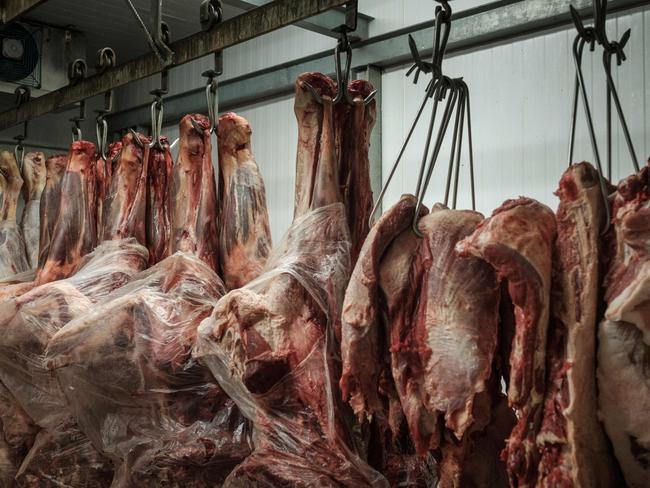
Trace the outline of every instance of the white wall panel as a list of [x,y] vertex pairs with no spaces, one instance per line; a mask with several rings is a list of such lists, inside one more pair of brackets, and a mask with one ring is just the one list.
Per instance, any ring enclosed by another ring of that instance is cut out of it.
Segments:
[[[318,52],[335,47],[335,40],[297,27],[290,26],[233,47],[224,51],[224,72],[221,79],[225,80],[280,64]],[[213,56],[208,56],[169,71],[169,83],[170,95],[184,92],[204,86],[206,82],[201,73],[214,67]],[[158,75],[131,84],[126,87],[116,90],[116,109],[127,108],[145,103],[152,99],[149,92],[160,85],[160,76]]]
[[[556,208],[556,198],[552,196],[567,159],[574,71],[571,53],[574,31],[569,29],[450,58],[445,63],[445,72],[453,76],[463,75],[471,90],[478,210],[488,214],[505,199],[525,195],[538,199]],[[650,150],[650,135],[647,128],[650,99],[650,11],[627,14],[610,22],[610,37],[618,39],[625,29],[632,26],[632,37],[626,50],[628,60],[614,73],[639,159],[644,162]],[[405,76],[405,68],[385,73],[383,83],[383,171],[386,178],[421,100],[423,86],[415,88]],[[584,70],[603,162],[606,158],[605,133],[605,82],[600,54],[592,55],[586,50]],[[394,203],[402,193],[415,191],[418,171],[425,135],[426,122],[419,127],[393,183],[388,191],[385,206]],[[630,158],[614,113],[613,180],[617,181],[632,171]],[[443,198],[449,151],[443,147],[425,203],[431,205]],[[578,115],[578,130],[574,160],[594,160],[581,104]],[[466,207],[470,204],[468,180],[463,179],[460,205]]]
[[[251,125],[253,131],[252,138],[252,150],[262,174],[265,184],[271,231],[274,242],[278,242],[290,224],[293,216],[295,172],[295,162],[297,143],[297,125],[293,110],[293,99],[289,97],[263,104],[244,107],[237,112],[247,119]],[[175,125],[164,128],[164,134],[168,136],[171,142],[178,137],[178,129]],[[213,160],[216,166],[217,157],[216,145],[213,145]],[[178,145],[172,152],[175,161],[178,154]]]

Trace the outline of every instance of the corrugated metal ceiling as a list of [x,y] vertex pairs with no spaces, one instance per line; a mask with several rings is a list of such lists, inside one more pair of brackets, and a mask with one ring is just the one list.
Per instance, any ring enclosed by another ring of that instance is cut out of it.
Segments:
[[[97,50],[107,46],[111,47],[116,51],[119,63],[140,55],[149,50],[143,33],[124,0],[50,0],[27,15],[28,20],[61,27],[72,26],[86,35],[87,47],[87,58],[90,65],[94,64],[94,57]],[[186,37],[200,30],[199,17],[199,7],[202,0],[164,0],[164,19],[171,28],[172,41]],[[150,0],[132,0],[143,20],[148,21],[150,13]],[[226,7],[224,14],[226,18],[239,14],[242,11]]]

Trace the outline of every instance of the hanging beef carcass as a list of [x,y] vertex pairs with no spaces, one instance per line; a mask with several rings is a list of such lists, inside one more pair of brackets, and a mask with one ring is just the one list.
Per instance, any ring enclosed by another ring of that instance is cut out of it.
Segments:
[[46,180],[46,170],[45,157],[42,152],[31,152],[26,154],[23,163],[22,173],[24,182],[23,189],[23,194],[25,205],[21,221],[21,226],[25,243],[27,258],[30,268],[36,268],[38,264],[40,233],[40,208],[41,196],[45,186]]
[[19,195],[23,182],[14,156],[8,152],[4,151],[0,153],[0,279],[8,277],[28,270],[29,266],[25,252],[25,242],[16,221],[16,215]]
[[156,264],[170,255],[171,251],[170,241],[171,237],[172,187],[173,162],[167,137],[160,137],[161,147],[155,146],[146,149],[148,161],[148,182],[146,212],[146,239],[149,252],[149,259],[150,265]]
[[251,150],[251,127],[245,119],[233,113],[220,116],[218,126],[220,189],[219,193],[221,230],[219,251],[222,274],[226,288],[230,290],[240,288],[261,274],[271,249],[271,239],[264,183]]
[[650,197],[650,167],[646,166],[637,174],[631,176],[621,182],[613,196],[613,226],[606,251],[609,258],[607,274],[604,285],[607,308],[598,334],[598,362],[597,371],[599,416],[612,443],[626,482],[630,488],[650,487]]
[[[499,291],[494,271],[489,265],[476,258],[459,258],[453,251],[456,242],[472,233],[483,217],[474,212],[449,210],[438,204],[428,216],[422,208],[419,223],[425,239],[419,240],[411,228],[416,198],[406,195],[371,228],[348,288],[343,311],[343,340],[342,347],[344,366],[341,382],[344,394],[359,414],[387,416],[392,432],[398,432],[399,420],[405,417],[418,452],[423,455],[431,452],[441,459],[439,470],[439,486],[464,486],[477,470],[482,470],[483,482],[498,487],[505,477],[505,471],[494,455],[495,449],[477,455],[472,470],[462,469],[463,465],[477,449],[478,441],[488,435],[484,430],[492,423],[507,423],[508,418],[491,409],[499,403],[498,391],[493,391],[495,381],[492,364],[497,342]],[[499,439],[492,434],[492,444],[502,444],[508,432]],[[398,401],[390,398],[391,391]]]
[[[109,462],[103,459],[77,427],[71,417],[59,385],[45,367],[44,354],[49,339],[70,320],[89,311],[95,304],[116,289],[129,282],[134,275],[146,267],[148,252],[131,236],[143,234],[144,225],[133,216],[144,216],[144,191],[136,191],[146,183],[146,167],[142,159],[142,151],[129,133],[124,140],[125,146],[114,173],[116,191],[124,192],[127,197],[115,197],[109,200],[114,206],[105,206],[107,221],[116,232],[103,234],[109,239],[76,262],[67,262],[67,269],[75,269],[71,277],[44,284],[0,304],[0,330],[4,331],[0,345],[0,379],[34,422],[41,428],[34,445],[23,462],[17,475],[19,486],[66,486],[106,486],[112,477],[112,468]],[[75,206],[61,204],[52,242],[52,249],[61,248],[59,240],[64,236],[56,231],[62,220],[74,220]],[[89,231],[92,227],[81,222],[76,228]],[[93,202],[79,202],[82,208],[94,207]],[[78,249],[73,242],[71,248]]]
[[96,179],[97,223],[98,241],[103,240],[104,218],[104,202],[110,191],[110,187],[112,183],[113,165],[117,163],[122,149],[122,141],[117,141],[110,144],[106,153],[106,158],[99,154],[96,163]]
[[556,215],[558,235],[554,251],[554,259],[551,313],[547,351],[547,383],[544,404],[544,416],[536,442],[541,452],[537,487],[569,486],[609,487],[620,486],[616,465],[602,427],[597,417],[596,372],[596,342],[601,270],[601,231],[606,218],[606,213],[597,171],[588,163],[579,163],[567,169],[561,179],[557,193],[561,201]]
[[65,173],[68,158],[67,155],[59,155],[48,158],[45,163],[46,167],[46,180],[45,187],[41,195],[39,228],[40,232],[38,267],[42,268],[46,261],[49,253],[54,227],[60,206],[62,180]]
[[[36,286],[67,277],[74,273],[81,258],[93,250],[97,242],[96,225],[96,194],[95,189],[96,181],[94,153],[96,148],[92,143],[85,141],[76,141],[72,143],[67,159],[66,169],[61,181],[60,190],[59,208],[53,224],[47,256],[37,270],[33,281],[5,287],[0,290],[0,301],[6,298],[20,296]],[[44,222],[40,227],[45,227]]]
[[[417,248],[418,240],[410,227],[415,212],[416,200],[412,195],[403,195],[399,202],[386,212],[373,226],[363,246],[346,291],[342,314],[341,343],[343,370],[340,382],[343,398],[348,401],[360,420],[368,419],[370,433],[368,458],[371,465],[386,475],[392,486],[430,486],[435,478],[431,459],[421,459],[416,455],[405,424],[404,415],[392,376],[389,346],[389,339],[386,334],[395,309],[410,289],[409,270]],[[419,212],[422,217],[428,210],[423,206]]]
[[212,151],[210,125],[208,118],[199,114],[189,114],[182,118],[179,127],[180,138],[179,147],[179,156],[174,166],[172,195],[179,195],[182,191],[186,192],[183,197],[175,203],[172,218],[172,252],[183,251],[194,255],[209,265],[211,269],[218,271],[219,236],[217,230],[217,202],[214,169],[211,156]]
[[[299,176],[296,215],[282,242],[273,251],[264,274],[248,286],[232,291],[219,301],[211,317],[201,324],[197,346],[197,356],[207,364],[228,394],[254,423],[256,431],[256,449],[227,479],[224,486],[386,486],[386,480],[368,466],[349,448],[350,439],[336,382],[338,370],[334,357],[336,346],[334,330],[350,269],[350,243],[344,207],[341,203],[334,143],[332,107],[333,85],[324,75],[309,73],[300,76],[296,84],[296,110],[300,138],[297,164],[305,166],[296,172]],[[323,106],[317,103],[307,84],[319,93]]]
[[369,220],[373,205],[373,196],[370,175],[370,166],[369,155],[370,137],[376,121],[376,102],[373,98],[368,103],[364,102],[374,91],[373,85],[364,80],[355,80],[349,84],[348,90],[353,101],[352,105],[342,103],[336,106],[335,115],[335,126],[339,165],[339,176],[341,191],[346,209],[348,224],[350,229],[352,248],[351,253],[353,265],[355,263],[369,230]]
[[[539,457],[535,441],[541,424],[545,386],[546,337],[548,327],[552,253],[556,231],[555,216],[547,207],[531,199],[521,198],[516,200],[510,200],[494,211],[491,217],[480,224],[472,235],[459,242],[456,248],[462,256],[475,256],[483,259],[494,267],[498,277],[507,287],[507,295],[503,293],[503,300],[509,299],[514,307],[514,318],[502,317],[502,328],[514,327],[514,330],[503,330],[501,339],[509,355],[509,367],[503,366],[507,373],[508,399],[510,405],[518,412],[518,422],[507,442],[507,446],[503,453],[511,486],[535,486]],[[505,363],[508,359],[504,357],[500,360]]]
[[[178,252],[135,277],[134,281],[114,293],[92,312],[70,322],[51,339],[48,349],[49,367],[55,371],[81,428],[102,453],[110,457],[119,467],[113,482],[113,487],[142,486],[204,487],[220,484],[233,467],[250,453],[249,432],[246,421],[216,383],[208,370],[193,359],[191,353],[198,326],[211,312],[215,303],[224,293],[224,285],[212,269],[214,257],[207,263],[185,252]],[[173,222],[175,228],[192,227],[197,210],[187,204],[191,192],[197,188],[193,180],[176,172],[173,199],[156,202],[158,215],[188,216],[189,223]],[[211,194],[192,196],[194,205],[213,200],[216,184],[209,172],[200,188]],[[194,174],[201,175],[202,159],[191,158],[192,145],[181,139],[179,161],[200,166]],[[212,240],[214,235],[197,234],[194,248],[200,252],[210,247],[200,239]],[[149,179],[149,193],[154,192],[161,179]],[[172,212],[164,205],[171,200],[178,211]],[[186,131],[182,137],[195,138],[196,134]],[[210,217],[216,219],[216,207]]]

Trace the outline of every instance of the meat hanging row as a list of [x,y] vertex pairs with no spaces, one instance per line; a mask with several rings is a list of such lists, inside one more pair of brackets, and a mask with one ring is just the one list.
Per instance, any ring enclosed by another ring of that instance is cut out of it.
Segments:
[[[21,177],[11,155],[2,153],[0,179],[3,229],[15,229],[2,262],[7,276],[0,286],[0,478],[4,486],[181,487],[337,486],[646,487],[650,476],[647,296],[648,203],[650,167],[609,188],[614,218],[609,232],[602,236],[606,214],[596,170],[587,163],[572,165],[560,179],[558,212],[526,197],[507,201],[487,218],[473,211],[421,206],[417,220],[421,238],[411,230],[418,201],[406,194],[371,227],[367,223],[372,206],[368,149],[375,118],[375,102],[363,103],[373,87],[361,80],[349,84],[353,103],[334,104],[336,85],[321,73],[305,73],[296,80],[295,114],[298,124],[294,220],[282,240],[272,249],[263,181],[251,150],[251,127],[242,117],[226,113],[218,122],[219,181],[214,171],[208,118],[193,113],[180,120],[180,157],[173,163],[166,139],[158,149],[142,134],[130,133],[110,147],[107,159],[96,159],[92,143],[75,142],[66,160],[29,154]],[[28,204],[40,190],[39,237],[35,239],[33,209],[18,226],[14,215],[22,179]]]

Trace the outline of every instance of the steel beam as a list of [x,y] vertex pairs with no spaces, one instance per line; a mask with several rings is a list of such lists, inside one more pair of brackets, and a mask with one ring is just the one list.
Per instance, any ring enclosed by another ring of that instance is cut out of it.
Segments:
[[[573,4],[586,19],[591,14],[592,0],[525,0],[521,1],[505,0],[495,2],[454,15],[447,53],[452,55],[510,40],[570,24],[569,4]],[[220,110],[227,110],[291,93],[296,79],[302,72],[315,71],[331,74],[335,71],[332,51],[325,51],[299,60],[220,82]],[[408,35],[412,35],[424,54],[430,54],[434,33],[433,22],[427,22],[354,44],[353,69],[358,72],[368,66],[387,68],[402,65],[409,62]],[[165,123],[174,123],[187,113],[205,111],[206,104],[204,87],[165,98]],[[116,130],[136,125],[150,125],[149,103],[115,113],[107,119],[112,129]],[[647,0],[609,0],[608,11],[614,12],[642,6],[649,6]],[[455,76],[461,73],[451,73]]]
[[[345,23],[345,15],[344,11],[337,9],[333,9],[313,17],[296,23],[296,25],[305,29],[321,34],[332,37],[339,36],[331,30],[334,28]],[[223,0],[224,4],[247,11],[269,3],[269,0]],[[373,18],[359,13],[358,18],[358,22],[356,31],[350,35],[351,39],[367,39],[369,34],[368,23]]]
[[31,10],[44,3],[47,0],[0,0],[0,26],[7,24],[17,19]]
[[[223,22],[209,32],[200,32],[171,44],[174,54],[174,59],[169,68],[181,65],[193,60],[262,35],[344,4],[346,0],[277,0]],[[65,87],[29,101],[19,108],[0,113],[0,130],[4,129],[91,97],[102,94],[109,90],[158,73],[164,70],[154,53],[149,53],[116,67],[82,80],[75,85]]]

